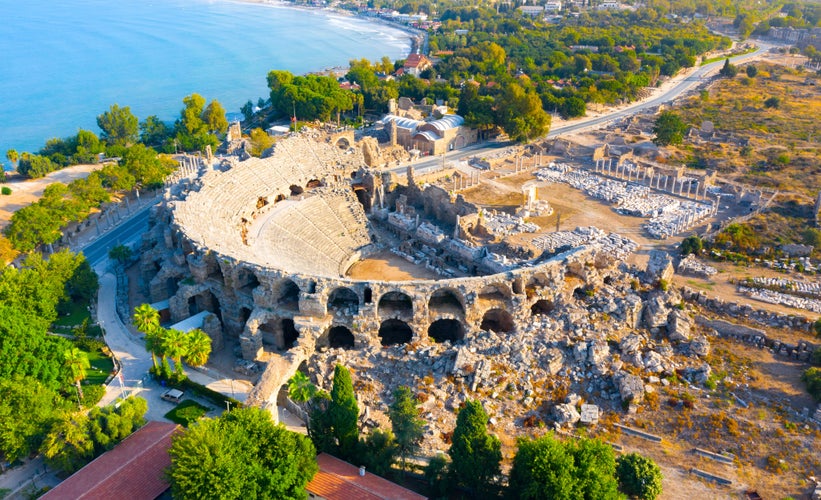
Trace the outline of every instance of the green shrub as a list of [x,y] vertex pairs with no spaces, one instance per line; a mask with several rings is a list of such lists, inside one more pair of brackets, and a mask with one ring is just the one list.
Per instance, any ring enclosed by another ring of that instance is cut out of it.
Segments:
[[97,405],[106,393],[106,389],[104,385],[83,385],[83,393],[82,406],[85,408],[91,408]]
[[802,373],[801,380],[805,383],[807,390],[816,401],[821,401],[821,368],[815,367],[811,367]]
[[2,195],[11,195],[12,193],[12,189],[7,186],[2,186],[4,187],[0,188],[0,192],[2,192]]

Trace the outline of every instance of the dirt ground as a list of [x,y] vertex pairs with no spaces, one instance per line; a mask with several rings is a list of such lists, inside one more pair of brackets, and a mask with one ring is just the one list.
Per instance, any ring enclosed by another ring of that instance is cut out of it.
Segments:
[[[806,276],[795,273],[786,273],[759,266],[750,266],[738,265],[728,262],[704,261],[718,270],[717,274],[708,279],[689,276],[675,275],[673,279],[674,284],[705,292],[710,297],[714,297],[729,302],[748,303],[757,309],[765,310],[790,315],[802,316],[813,319],[819,315],[806,310],[760,301],[739,293],[736,284],[731,282],[756,277],[765,277],[789,279],[796,281],[811,281]],[[794,340],[799,339],[807,340],[807,335],[795,332]],[[791,341],[788,337],[783,341]]]
[[[662,437],[662,443],[657,444],[616,431],[604,432],[604,437],[625,447],[627,451],[637,451],[654,459],[662,468],[664,475],[664,491],[662,498],[690,498],[694,492],[704,498],[738,498],[746,489],[755,490],[764,498],[804,498],[809,488],[808,477],[819,474],[821,462],[816,451],[821,434],[795,420],[790,412],[814,407],[813,401],[800,387],[799,376],[805,365],[741,343],[714,338],[710,340],[714,351],[707,360],[719,374],[717,389],[695,391],[674,381],[669,387],[658,389],[653,404],[646,399],[635,416],[626,418],[624,423]],[[695,455],[692,450],[697,447],[715,452],[730,453],[737,458],[731,466]],[[719,486],[696,478],[688,472],[693,467],[733,481],[730,487]],[[691,409],[670,403],[686,393],[694,397]],[[772,464],[784,460],[780,470],[774,470]],[[740,403],[732,395],[738,396],[745,404]]]
[[420,279],[437,279],[441,277],[433,271],[427,269],[423,266],[413,264],[389,251],[381,251],[357,262],[347,271],[347,277],[355,279],[377,279],[387,281],[400,281]]
[[16,174],[7,174],[7,182],[2,185],[8,187],[12,190],[12,195],[0,195],[0,230],[8,224],[14,212],[36,201],[41,197],[44,190],[49,184],[56,182],[67,184],[76,179],[86,177],[90,172],[102,168],[102,165],[77,165],[53,172],[42,178],[36,179],[25,179],[21,176]]

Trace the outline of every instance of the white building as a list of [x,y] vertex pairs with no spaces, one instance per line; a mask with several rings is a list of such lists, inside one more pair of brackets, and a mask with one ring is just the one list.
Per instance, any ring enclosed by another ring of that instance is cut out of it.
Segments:
[[559,0],[548,0],[544,6],[544,10],[547,12],[557,12],[561,10],[562,6],[562,2]]

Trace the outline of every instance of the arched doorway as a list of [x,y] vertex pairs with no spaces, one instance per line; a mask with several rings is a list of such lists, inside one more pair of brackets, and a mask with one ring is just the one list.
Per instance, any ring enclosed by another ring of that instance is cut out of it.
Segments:
[[389,319],[381,323],[378,335],[381,341],[382,346],[388,346],[408,343],[413,339],[413,332],[411,328],[406,322],[395,319]]
[[295,327],[294,319],[287,318],[282,320],[282,337],[283,339],[282,344],[279,348],[285,350],[290,349],[297,340],[299,336],[299,332]]
[[461,294],[450,288],[442,288],[433,292],[430,297],[428,304],[429,311],[431,315],[438,314],[451,314],[463,317],[465,313],[463,303],[461,299]]
[[542,315],[548,315],[552,313],[555,308],[554,302],[544,299],[540,299],[535,302],[531,307],[531,312],[533,316]]
[[328,338],[329,346],[332,348],[338,348],[351,349],[355,347],[355,339],[353,334],[346,326],[335,326],[329,329]]
[[432,323],[428,329],[428,336],[438,343],[449,341],[453,344],[464,339],[465,333],[462,322],[454,319],[441,319]]
[[383,316],[394,317],[398,316],[410,318],[413,316],[413,303],[411,297],[403,292],[395,291],[384,293],[378,303],[378,315]]
[[482,288],[479,292],[478,296],[480,300],[499,302],[503,302],[510,298],[512,295],[511,289],[506,284],[500,283],[493,283]]
[[205,290],[196,295],[189,297],[188,302],[188,306],[189,316],[193,316],[203,311],[207,311],[213,313],[222,321],[222,317],[219,303],[215,296],[209,290]]
[[286,280],[279,286],[279,297],[277,303],[279,307],[297,312],[299,308],[299,298],[300,290],[296,283],[291,280]]
[[481,326],[482,330],[491,330],[498,333],[506,333],[514,330],[515,324],[512,316],[506,311],[502,309],[490,309],[484,314]]
[[340,312],[352,316],[358,313],[359,307],[359,299],[356,293],[352,290],[346,287],[335,288],[329,295],[328,302],[328,310],[334,312]]

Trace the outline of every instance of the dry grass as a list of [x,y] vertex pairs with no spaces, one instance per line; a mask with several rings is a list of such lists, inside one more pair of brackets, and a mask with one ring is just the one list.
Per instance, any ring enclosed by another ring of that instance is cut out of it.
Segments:
[[[821,113],[821,79],[818,75],[777,66],[759,65],[761,72],[755,79],[747,79],[742,73],[737,78],[720,81],[710,89],[708,99],[693,97],[679,110],[687,122],[697,127],[705,121],[712,121],[718,134],[730,133],[736,138],[750,141],[747,149],[738,144],[706,142],[699,144],[688,141],[674,153],[674,160],[717,169],[722,175],[757,186],[793,191],[813,197],[821,186],[821,172],[818,168],[821,151],[818,144],[821,131],[817,118]],[[780,98],[780,107],[767,108],[764,103],[770,97]]]

